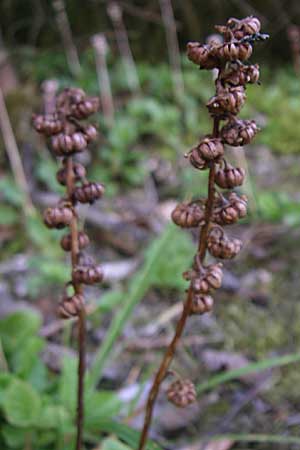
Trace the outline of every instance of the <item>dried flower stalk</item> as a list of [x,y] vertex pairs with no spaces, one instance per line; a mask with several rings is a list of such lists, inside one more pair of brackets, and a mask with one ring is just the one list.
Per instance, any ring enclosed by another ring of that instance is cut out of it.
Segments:
[[[78,375],[77,416],[76,423],[77,427],[76,450],[80,450],[82,446],[84,417],[84,384],[85,362],[85,303],[83,286],[101,282],[103,278],[103,273],[101,267],[94,264],[92,260],[84,255],[83,250],[89,243],[89,239],[83,230],[79,230],[79,223],[76,208],[78,203],[92,203],[101,198],[104,192],[104,187],[101,183],[89,182],[86,178],[86,171],[84,166],[74,160],[76,155],[86,150],[89,143],[97,139],[98,134],[94,125],[81,122],[97,111],[99,107],[99,101],[97,97],[87,97],[83,90],[76,88],[70,88],[63,91],[57,96],[55,104],[55,111],[51,114],[33,116],[33,125],[35,129],[49,139],[51,149],[56,156],[61,158],[62,166],[58,171],[56,177],[58,182],[66,188],[66,195],[60,199],[57,205],[47,209],[44,213],[44,222],[47,227],[56,229],[69,228],[69,233],[63,236],[60,243],[63,250],[71,253],[71,279],[65,287],[61,302],[58,308],[58,313],[61,318],[66,319],[78,317],[78,348],[79,356]],[[68,288],[73,290],[71,296],[67,292]]]
[[[212,133],[201,139],[198,145],[185,155],[194,168],[209,171],[207,199],[199,199],[179,204],[172,213],[172,218],[175,224],[183,228],[199,227],[199,242],[192,269],[184,273],[184,278],[190,282],[182,313],[176,327],[175,334],[166,351],[151,388],[147,402],[144,423],[138,449],[143,450],[146,444],[153,414],[153,410],[162,381],[171,373],[169,369],[188,317],[192,314],[203,314],[212,310],[214,301],[211,293],[222,286],[222,263],[204,264],[207,252],[219,259],[233,259],[242,248],[242,242],[238,239],[227,236],[223,227],[234,223],[247,215],[247,198],[230,190],[243,184],[245,173],[243,168],[234,168],[225,158],[225,143],[234,146],[242,146],[250,143],[258,131],[255,121],[236,119],[246,100],[246,83],[258,83],[259,73],[259,65],[245,65],[244,61],[249,59],[253,50],[252,46],[255,41],[265,39],[269,36],[260,34],[260,21],[253,16],[240,20],[231,17],[225,26],[216,26],[217,31],[223,35],[224,41],[212,40],[210,44],[188,43],[187,48],[188,58],[202,69],[215,70],[218,74],[215,82],[216,93],[206,104],[213,121]],[[167,390],[168,400],[180,407],[185,407],[196,400],[196,391],[192,381],[177,377]],[[216,186],[229,190],[225,195],[217,190]],[[221,128],[221,121],[225,121],[225,125]]]

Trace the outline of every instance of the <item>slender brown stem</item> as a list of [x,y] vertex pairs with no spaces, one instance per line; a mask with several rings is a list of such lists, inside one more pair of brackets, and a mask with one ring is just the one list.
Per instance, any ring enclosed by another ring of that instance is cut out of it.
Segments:
[[77,418],[76,423],[77,427],[76,450],[80,450],[82,445],[83,437],[84,415],[84,385],[85,363],[85,354],[86,350],[85,345],[86,340],[85,338],[86,334],[85,319],[85,312],[86,311],[82,310],[79,315],[78,322],[78,328],[79,326],[78,335],[79,354],[78,375],[78,381],[77,404]]
[[[192,303],[192,291],[190,286],[188,291],[181,317],[180,317],[176,327],[175,334],[166,351],[157,373],[154,379],[147,401],[143,427],[140,438],[138,450],[144,450],[147,440],[152,420],[154,406],[160,389],[161,384],[165,378],[168,370],[174,357],[178,343],[182,335],[188,316],[189,316]],[[215,191],[214,185],[215,173],[215,165],[212,161],[209,172],[208,191],[208,196],[206,204],[205,222],[200,232],[198,252],[201,262],[204,260],[206,252],[207,240],[207,236],[212,215]],[[213,135],[214,137],[218,137],[219,131],[219,118],[214,118]]]
[[[75,450],[81,450],[83,437],[84,413],[84,386],[85,364],[85,356],[86,350],[85,345],[86,339],[85,312],[83,309],[78,316],[78,354],[79,358],[78,367],[78,378],[77,401],[77,410],[76,425],[77,429],[76,444]],[[79,254],[78,239],[78,220],[74,210],[73,218],[70,225],[71,239],[71,255],[72,271],[78,263]],[[73,205],[73,195],[75,184],[74,185],[73,166],[73,160],[71,156],[67,158],[67,191],[69,200]],[[82,294],[82,286],[77,283],[73,283],[74,290],[76,294]]]

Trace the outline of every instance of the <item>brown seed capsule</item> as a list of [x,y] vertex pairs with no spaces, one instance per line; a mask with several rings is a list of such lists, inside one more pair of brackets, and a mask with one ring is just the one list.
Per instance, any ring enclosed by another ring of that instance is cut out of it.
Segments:
[[80,120],[85,119],[98,111],[100,102],[99,101],[98,97],[89,97],[82,101],[71,106],[71,114],[76,118]]
[[198,147],[199,146],[195,147],[187,153],[185,155],[186,159],[187,157],[191,165],[195,168],[199,170],[204,170],[208,168],[208,161],[206,160],[204,160],[199,151]]
[[211,47],[207,45],[200,44],[197,42],[189,42],[187,45],[187,55],[190,60],[196,64],[200,66],[200,68],[210,70],[214,68],[218,67],[218,59],[214,57],[211,53]]
[[74,268],[73,273],[73,282],[81,284],[79,283],[90,285],[101,282],[103,279],[104,275],[102,270],[100,266],[85,265],[81,265]]
[[[86,174],[86,170],[84,166],[82,164],[78,163],[73,163],[73,178],[75,182],[81,181],[81,180],[85,178]],[[57,182],[64,186],[65,186],[67,182],[67,167],[63,167],[57,172],[56,176]]]
[[230,61],[234,61],[238,60],[243,61],[249,59],[252,53],[252,46],[248,43],[231,42],[227,42],[220,46],[219,49],[219,54],[220,58]]
[[245,72],[248,79],[247,83],[249,83],[253,84],[258,82],[260,74],[259,67],[258,63],[254,65],[246,66]]
[[191,276],[191,288],[194,294],[207,294],[211,290],[220,288],[222,283],[223,274],[221,262],[216,264],[212,264],[206,267],[203,272],[192,271]]
[[167,396],[168,400],[176,406],[183,408],[195,402],[197,398],[196,390],[194,384],[190,380],[186,379],[182,380],[180,379],[173,382],[169,387],[167,391]]
[[67,156],[76,152],[80,152],[84,150],[87,146],[87,141],[84,134],[80,132],[76,132],[70,135],[62,133],[57,135],[52,138],[52,146],[54,153],[58,156],[62,156],[66,155]]
[[63,124],[54,113],[49,115],[34,115],[33,118],[33,125],[36,131],[40,133],[42,133],[48,136],[54,135],[60,133],[63,129]]
[[218,227],[213,227],[208,236],[207,247],[212,256],[222,259],[231,259],[235,257],[240,251],[242,247],[242,241],[238,239],[234,238],[228,238],[223,231]]
[[218,169],[215,176],[215,183],[220,187],[224,189],[231,189],[238,186],[242,185],[244,181],[245,175],[245,170],[242,168],[236,168],[227,163],[226,163],[225,167],[221,169]]
[[199,226],[204,219],[204,215],[205,213],[203,209],[198,204],[194,203],[184,203],[184,202],[177,205],[173,211],[171,216],[174,223],[179,226],[183,228],[190,228]]
[[[78,234],[78,246],[80,250],[81,250],[88,246],[90,242],[89,239],[88,235],[82,231],[81,230]],[[61,239],[60,244],[63,250],[67,252],[71,251],[72,238],[70,233],[66,235],[64,235]]]
[[259,130],[254,120],[230,120],[228,124],[223,127],[221,131],[221,135],[224,142],[232,146],[243,146],[249,144],[255,136]]
[[65,319],[69,319],[75,317],[77,317],[81,311],[84,307],[84,298],[82,295],[78,294],[74,294],[74,295],[69,297],[65,296],[62,300],[58,308],[58,314],[60,318]]
[[215,162],[221,158],[219,157],[222,157],[224,153],[224,147],[220,138],[214,138],[207,136],[199,143],[198,148],[198,150],[200,155],[204,160],[211,161],[215,161]]
[[241,85],[242,87],[248,83],[253,84],[258,82],[260,73],[259,72],[259,65],[246,65],[236,64],[232,63],[228,69],[228,70],[224,71],[222,75],[222,82],[225,86],[227,84],[235,86]]
[[212,297],[208,295],[198,294],[194,294],[192,300],[191,308],[190,313],[191,315],[195,315],[197,314],[201,315],[203,314],[211,311],[213,307],[214,301]]
[[221,225],[232,224],[236,222],[241,218],[245,217],[247,214],[247,197],[244,195],[239,196],[233,192],[229,194],[228,199],[224,205],[220,207],[216,207],[213,217],[213,221]]
[[91,125],[87,125],[84,129],[84,134],[86,139],[88,143],[97,139],[98,135],[98,134],[97,130],[95,126],[90,124]]
[[45,211],[43,215],[45,225],[49,228],[54,228],[61,229],[67,226],[71,223],[73,217],[73,213],[71,208],[66,206],[60,206],[59,204],[59,206],[48,208]]
[[261,28],[261,24],[258,18],[251,16],[250,16],[240,20],[233,18],[228,19],[226,26],[231,32],[233,37],[237,39],[241,39],[246,36],[255,34],[259,32]]
[[81,187],[77,187],[74,191],[74,198],[81,203],[88,203],[92,204],[95,201],[101,198],[104,192],[104,185],[100,183],[92,182],[85,182]]
[[208,284],[211,289],[218,289],[220,288],[222,284],[223,274],[222,266],[221,262],[216,264],[212,264],[207,267],[206,270],[205,278]]
[[241,109],[245,102],[246,96],[244,88],[241,86],[232,87],[226,88],[222,91],[216,96],[212,97],[207,103],[207,107],[211,115],[216,116],[225,116],[229,113],[234,115],[239,113]]

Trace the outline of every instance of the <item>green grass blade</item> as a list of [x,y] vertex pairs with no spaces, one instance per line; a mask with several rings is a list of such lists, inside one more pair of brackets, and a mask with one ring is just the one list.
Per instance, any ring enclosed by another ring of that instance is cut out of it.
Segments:
[[261,361],[249,364],[244,367],[219,374],[210,378],[209,380],[204,382],[197,385],[197,390],[198,394],[208,390],[210,390],[222,384],[232,380],[240,378],[240,377],[260,372],[268,369],[282,366],[287,365],[293,363],[300,362],[300,353],[295,353],[282,356],[265,359]]
[[170,243],[173,239],[173,236],[176,231],[175,225],[170,224],[156,241],[153,245],[151,253],[148,257],[146,263],[140,271],[135,276],[130,288],[128,295],[123,304],[123,306],[113,319],[104,341],[95,356],[94,362],[89,375],[89,382],[95,386],[101,377],[104,366],[113,348],[115,342],[121,334],[124,327],[134,308],[141,298],[143,298],[150,286],[151,282],[151,274],[160,255]]
[[261,443],[265,443],[284,444],[288,445],[295,444],[300,444],[300,437],[292,436],[277,435],[257,434],[226,434],[224,435],[218,435],[209,440],[209,442],[227,439],[236,442],[242,442]]

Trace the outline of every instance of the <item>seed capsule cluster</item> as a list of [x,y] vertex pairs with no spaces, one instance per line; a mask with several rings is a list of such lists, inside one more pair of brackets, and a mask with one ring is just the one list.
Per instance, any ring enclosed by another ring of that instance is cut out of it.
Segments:
[[81,122],[99,110],[99,101],[97,97],[88,97],[82,89],[74,88],[69,88],[62,91],[56,98],[56,108],[53,114],[33,116],[33,125],[35,129],[49,139],[50,147],[55,155],[61,158],[61,168],[57,171],[56,178],[58,183],[66,187],[66,196],[55,206],[46,209],[43,215],[45,225],[49,228],[63,229],[68,227],[69,231],[61,238],[60,245],[65,252],[70,252],[72,257],[72,278],[69,284],[73,286],[73,295],[64,294],[58,309],[59,316],[64,319],[78,316],[84,308],[84,299],[82,285],[89,285],[101,282],[103,278],[103,272],[100,266],[94,264],[89,260],[87,264],[83,262],[83,251],[89,244],[89,238],[83,230],[78,230],[78,219],[76,209],[77,203],[87,203],[91,204],[100,199],[104,193],[104,185],[96,182],[89,182],[86,178],[86,169],[81,163],[73,161],[77,154],[86,150],[89,143],[97,139],[98,133],[96,127],[89,123]]
[[[259,82],[259,66],[244,63],[251,57],[253,50],[253,42],[264,39],[266,35],[260,35],[260,21],[253,16],[240,20],[231,17],[224,26],[216,26],[217,31],[223,35],[223,40],[212,39],[208,45],[195,42],[187,43],[187,56],[193,63],[206,70],[216,69],[219,73],[215,82],[216,90],[215,95],[205,104],[214,122],[213,133],[204,137],[185,156],[194,168],[200,170],[209,170],[208,198],[178,204],[172,214],[172,219],[175,224],[183,228],[200,227],[199,244],[192,269],[184,273],[184,277],[189,283],[190,314],[203,314],[211,311],[214,303],[213,292],[221,287],[223,275],[222,263],[205,264],[204,260],[207,251],[215,258],[228,261],[238,255],[242,247],[242,241],[225,235],[224,226],[233,224],[247,215],[247,197],[231,190],[242,185],[246,176],[244,168],[232,166],[224,157],[226,144],[235,147],[247,145],[253,140],[259,130],[254,120],[242,120],[237,117],[246,100],[246,85]],[[194,398],[195,392],[190,381],[177,379],[168,390],[168,399],[178,406],[187,406]],[[228,191],[218,192],[217,187]]]
[[168,400],[176,406],[180,408],[186,407],[190,404],[194,403],[196,399],[196,390],[194,384],[190,380],[186,379],[179,379],[170,384],[167,393]]

